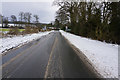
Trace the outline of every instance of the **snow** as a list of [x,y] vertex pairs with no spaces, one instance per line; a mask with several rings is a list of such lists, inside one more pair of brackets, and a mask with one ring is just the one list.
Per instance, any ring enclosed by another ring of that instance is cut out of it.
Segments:
[[95,40],[90,39],[75,35],[65,32],[61,30],[60,29],[61,34],[67,39],[71,42],[70,43],[77,47],[78,49],[84,53],[86,57],[90,60],[97,71],[105,78],[118,78],[118,45],[116,44],[110,44],[103,42]]
[[4,38],[1,39],[0,37],[0,43],[3,45],[0,45],[0,52],[2,55],[2,52],[7,50],[11,48],[17,47],[29,42],[39,38],[52,32],[54,31],[47,31],[45,32],[41,32],[32,34],[28,34],[24,36],[23,35],[17,36],[12,37],[11,39],[10,37]]
[[118,48],[118,58],[119,56],[118,61],[118,67],[119,65],[118,69],[118,73],[119,77],[118,76],[119,80],[120,80],[120,70],[119,72],[120,68],[120,45]]

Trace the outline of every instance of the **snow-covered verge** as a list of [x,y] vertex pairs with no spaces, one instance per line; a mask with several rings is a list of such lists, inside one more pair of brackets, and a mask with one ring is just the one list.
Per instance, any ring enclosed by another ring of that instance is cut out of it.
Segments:
[[75,35],[65,32],[61,30],[60,29],[61,34],[67,39],[69,40],[71,44],[72,44],[85,54],[85,55],[92,63],[94,67],[97,71],[98,72],[105,78],[118,78],[118,45],[114,44],[110,44],[103,42],[95,40],[90,39]]
[[54,31],[47,31],[45,32],[41,32],[32,34],[28,34],[24,36],[23,35],[11,37],[10,39],[10,37],[4,38],[0,38],[0,44],[1,42],[0,47],[0,53],[4,52],[2,51],[7,51],[9,49],[20,46],[33,40],[35,40],[39,38],[52,32]]

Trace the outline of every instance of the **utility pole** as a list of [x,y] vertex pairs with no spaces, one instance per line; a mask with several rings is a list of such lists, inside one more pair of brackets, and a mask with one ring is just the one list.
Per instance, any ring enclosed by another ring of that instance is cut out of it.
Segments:
[[2,29],[3,27],[3,16],[1,14],[1,19]]

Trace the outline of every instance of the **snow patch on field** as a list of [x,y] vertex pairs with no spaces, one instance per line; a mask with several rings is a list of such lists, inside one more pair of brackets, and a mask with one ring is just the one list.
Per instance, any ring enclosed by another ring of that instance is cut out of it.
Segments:
[[0,53],[4,52],[2,51],[7,51],[9,49],[20,46],[33,40],[35,40],[39,38],[52,32],[54,31],[48,31],[46,32],[41,32],[32,34],[28,34],[24,36],[23,35],[11,37],[12,38],[9,37],[5,38],[1,38],[0,41],[1,45],[0,46]]
[[93,40],[86,38],[75,35],[65,32],[61,30],[60,29],[61,34],[71,42],[71,44],[73,44],[75,46],[86,55],[86,56],[93,64],[93,65],[98,72],[105,78],[118,78],[118,45],[112,44],[110,44],[103,42],[95,40]]

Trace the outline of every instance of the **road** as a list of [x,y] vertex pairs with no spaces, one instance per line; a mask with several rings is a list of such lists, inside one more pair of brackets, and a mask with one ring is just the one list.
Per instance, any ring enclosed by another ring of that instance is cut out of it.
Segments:
[[3,65],[3,78],[96,78],[96,75],[88,69],[84,63],[77,55],[73,49],[72,49],[68,43],[60,33],[60,32],[55,31],[57,32],[53,32],[37,40],[31,42],[21,47],[10,51],[5,54],[7,55],[3,55],[2,59]]

